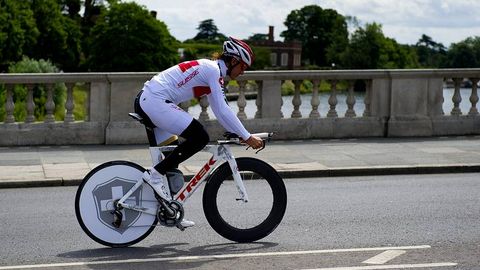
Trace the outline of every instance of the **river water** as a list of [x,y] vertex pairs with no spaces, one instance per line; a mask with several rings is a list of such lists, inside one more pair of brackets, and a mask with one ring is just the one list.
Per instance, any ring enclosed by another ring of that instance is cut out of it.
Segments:
[[[459,107],[464,115],[468,114],[471,107],[471,104],[469,100],[471,93],[471,89],[467,88],[462,88],[460,91],[462,99]],[[312,94],[305,94],[300,96],[302,102],[299,109],[303,118],[307,118],[312,110],[311,101]],[[452,97],[454,93],[454,89],[448,88],[443,91],[444,99],[443,108],[445,115],[449,115],[453,107]],[[322,118],[325,117],[330,109],[329,107],[328,100],[330,96],[330,92],[324,92],[319,94],[320,104],[318,110]],[[346,93],[337,93],[337,101],[336,110],[339,117],[343,117],[348,108],[346,102]],[[355,102],[354,109],[357,116],[362,116],[365,108],[364,99],[365,98],[364,93],[355,93]],[[282,96],[283,102],[282,111],[285,118],[290,118],[293,111],[293,106],[292,102],[293,96]],[[245,111],[247,118],[254,118],[257,108],[254,100],[247,100]],[[190,107],[188,111],[196,118],[198,118],[202,108],[197,104],[196,106]],[[230,101],[229,104],[232,109],[236,112],[238,112],[237,101]],[[207,111],[209,115],[210,119],[215,119],[215,116],[209,107]],[[477,110],[479,105],[477,104]]]

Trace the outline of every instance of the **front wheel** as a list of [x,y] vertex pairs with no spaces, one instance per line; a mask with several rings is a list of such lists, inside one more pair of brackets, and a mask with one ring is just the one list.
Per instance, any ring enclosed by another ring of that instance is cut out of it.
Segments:
[[252,158],[237,158],[236,162],[248,194],[249,200],[247,203],[237,199],[238,193],[232,174],[230,167],[227,163],[222,164],[209,178],[204,190],[203,197],[203,206],[206,217],[210,225],[217,233],[230,240],[238,242],[252,242],[263,238],[270,234],[280,223],[284,215],[287,204],[287,195],[285,186],[282,179],[273,167],[260,160]]
[[[101,244],[113,247],[125,247],[139,242],[151,233],[157,223],[157,216],[127,209],[120,210],[119,219],[121,219],[120,227],[113,224],[114,219],[115,201],[121,198],[140,181],[143,173],[145,169],[137,164],[126,161],[112,161],[100,165],[94,169],[84,178],[77,191],[75,201],[75,207],[77,220],[84,231],[90,238]],[[126,202],[140,207],[157,208],[157,201],[151,188],[143,185],[136,190],[131,195]]]

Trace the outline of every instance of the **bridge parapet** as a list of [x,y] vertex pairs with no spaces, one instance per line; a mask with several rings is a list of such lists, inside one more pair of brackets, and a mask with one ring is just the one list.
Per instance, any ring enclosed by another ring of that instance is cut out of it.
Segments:
[[[422,70],[346,70],[324,71],[248,71],[229,87],[238,91],[238,98],[233,109],[250,131],[275,131],[278,139],[305,139],[328,138],[370,137],[439,136],[480,134],[480,118],[477,107],[479,98],[477,88],[480,77],[480,69],[428,69]],[[0,145],[87,144],[115,144],[146,143],[146,137],[143,128],[127,116],[133,109],[133,99],[145,82],[156,73],[61,73],[57,74],[0,74],[0,82],[5,92],[0,109],[0,118],[3,110],[3,118],[0,123]],[[199,117],[214,138],[221,136],[223,129],[209,112],[206,98],[199,101],[201,109]],[[247,93],[256,93],[255,114],[249,117],[245,112],[247,104]],[[26,104],[14,103],[16,87],[25,87]],[[76,108],[74,100],[76,91],[83,91],[86,95],[84,108]],[[302,104],[301,94],[306,81],[312,86],[308,104]],[[36,119],[36,100],[44,100],[44,119]],[[281,93],[287,84],[293,89],[293,96],[289,98],[282,97]],[[81,119],[75,118],[74,110],[82,109],[85,116]],[[65,97],[63,104],[55,104],[59,92]],[[446,98],[444,88],[453,86],[451,97]],[[64,111],[60,119],[54,115],[59,111]],[[182,104],[182,108],[189,111],[188,104]],[[326,91],[328,98],[319,98]],[[17,120],[18,110],[23,117]],[[320,108],[329,108],[323,114]],[[36,91],[39,85],[44,91]],[[63,90],[56,90],[59,84]],[[339,111],[339,105],[346,110]],[[293,109],[286,110],[287,105]]]

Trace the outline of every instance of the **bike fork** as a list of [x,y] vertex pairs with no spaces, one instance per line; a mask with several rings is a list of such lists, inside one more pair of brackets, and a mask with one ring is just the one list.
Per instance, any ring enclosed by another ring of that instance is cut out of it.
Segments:
[[235,158],[231,155],[229,157],[225,157],[231,169],[235,184],[239,193],[240,197],[241,198],[237,198],[237,200],[240,200],[246,203],[249,200],[248,197],[244,183],[240,174],[238,168]]

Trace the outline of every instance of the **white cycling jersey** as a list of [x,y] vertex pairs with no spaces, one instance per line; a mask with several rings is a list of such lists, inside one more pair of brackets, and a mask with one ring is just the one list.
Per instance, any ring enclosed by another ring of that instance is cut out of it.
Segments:
[[[228,131],[235,133],[245,140],[251,137],[249,133],[229,106],[225,98],[224,91],[224,77],[227,71],[227,68],[223,60],[218,60],[198,59],[200,60],[189,61],[178,64],[158,74],[144,84],[143,90],[150,96],[163,101],[171,102],[176,104],[206,95],[208,99],[210,106],[220,124]],[[162,115],[162,117],[169,118],[169,116]],[[174,113],[177,110],[169,110]]]

